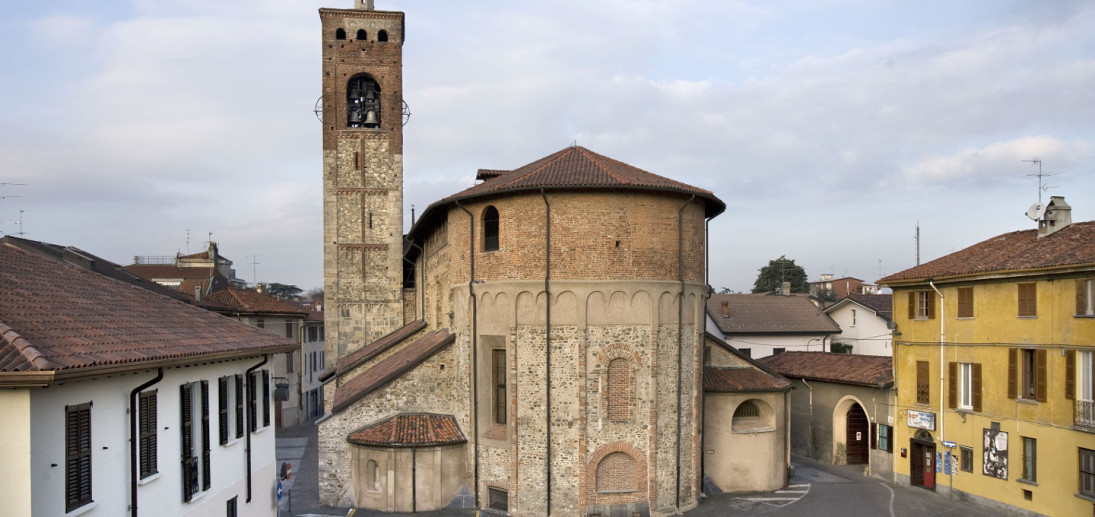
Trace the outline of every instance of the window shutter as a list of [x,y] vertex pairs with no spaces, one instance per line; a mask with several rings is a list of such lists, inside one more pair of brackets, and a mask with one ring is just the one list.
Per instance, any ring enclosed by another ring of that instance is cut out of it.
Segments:
[[1035,375],[1035,399],[1040,402],[1047,402],[1047,350],[1043,349],[1038,349],[1035,353],[1036,370]]
[[981,363],[974,363],[972,366],[972,398],[973,410],[977,412],[982,412],[982,367]]
[[202,398],[201,405],[202,428],[201,428],[203,447],[203,459],[202,463],[203,473],[203,489],[208,491],[211,487],[210,438],[209,411],[209,392],[208,381],[202,379],[201,384],[201,396]]
[[248,427],[248,432],[254,432],[257,430],[256,413],[256,409],[257,405],[256,400],[257,393],[255,383],[256,373],[251,373],[247,378],[247,414],[249,422]]
[[235,377],[235,386],[236,396],[235,400],[236,426],[235,433],[236,438],[241,438],[244,433],[244,376],[238,373]]
[[263,392],[263,427],[270,426],[270,385],[269,370],[263,370],[262,372],[263,386],[262,384]]
[[157,457],[158,452],[157,443],[157,395],[155,390],[147,393],[142,393],[139,399],[139,430],[139,454],[140,476],[142,478],[149,476],[158,472]]
[[66,511],[70,511],[92,502],[91,487],[92,489],[90,402],[74,406],[66,406]]
[[916,397],[917,403],[926,404],[930,403],[929,372],[929,363],[926,361],[917,361],[916,388]]
[[219,436],[219,443],[223,445],[227,444],[229,437],[228,400],[228,377],[222,377],[218,379],[218,394]]
[[973,287],[958,288],[958,304],[957,317],[962,318],[973,318]]
[[1076,375],[1075,371],[1076,355],[1076,350],[1067,350],[1065,355],[1066,361],[1065,398],[1069,400],[1075,399],[1076,385]]
[[1036,294],[1036,283],[1022,283],[1018,285],[1018,316],[1033,317],[1037,315]]
[[949,384],[948,385],[948,407],[954,410],[957,406],[958,394],[957,383],[957,362],[949,362],[948,367]]
[[180,385],[181,446],[183,489],[183,498],[185,502],[191,501],[195,488],[193,456],[192,429],[192,414],[190,384]]
[[912,320],[916,319],[917,315],[917,291],[908,291],[908,319]]
[[927,315],[928,319],[935,319],[935,296],[934,292],[926,292],[927,300]]
[[1017,378],[1018,374],[1017,370],[1018,350],[1017,348],[1009,348],[1007,394],[1008,398],[1015,399],[1017,396]]
[[1081,315],[1086,314],[1087,308],[1087,297],[1086,280],[1076,280],[1076,300],[1075,315]]
[[877,449],[877,440],[878,424],[872,421],[870,429],[870,443],[869,445],[871,449]]

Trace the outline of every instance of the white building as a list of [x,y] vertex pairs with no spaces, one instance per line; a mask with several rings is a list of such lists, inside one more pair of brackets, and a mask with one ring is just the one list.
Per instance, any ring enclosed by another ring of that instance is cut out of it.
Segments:
[[788,351],[830,351],[830,343],[841,330],[833,320],[804,295],[755,294],[712,294],[707,303],[706,331],[722,338],[729,345],[748,357],[759,358]]
[[841,328],[841,334],[832,340],[851,347],[851,353],[856,354],[892,357],[893,324],[892,317],[892,296],[888,294],[851,294],[825,309],[825,313]]
[[0,241],[0,415],[0,459],[6,470],[0,493],[5,516],[69,516],[206,515],[275,516],[277,481],[269,363],[271,355],[296,349],[294,342],[142,288],[117,266],[79,250],[7,237]]

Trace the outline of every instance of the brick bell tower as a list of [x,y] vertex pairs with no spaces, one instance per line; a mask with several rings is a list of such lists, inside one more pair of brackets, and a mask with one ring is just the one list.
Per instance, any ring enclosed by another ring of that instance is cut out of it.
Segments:
[[403,126],[406,112],[402,96],[402,47],[404,40],[404,13],[374,10],[373,0],[354,0],[354,9],[319,9],[322,29],[322,75],[324,270],[326,342],[326,365],[403,326],[402,277],[402,234]]

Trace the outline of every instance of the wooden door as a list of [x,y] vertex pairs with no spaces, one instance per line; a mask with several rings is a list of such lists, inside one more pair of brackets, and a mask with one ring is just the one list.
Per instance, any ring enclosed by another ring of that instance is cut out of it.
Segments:
[[869,463],[869,422],[864,410],[859,404],[853,404],[846,414],[846,440],[847,464],[865,464]]

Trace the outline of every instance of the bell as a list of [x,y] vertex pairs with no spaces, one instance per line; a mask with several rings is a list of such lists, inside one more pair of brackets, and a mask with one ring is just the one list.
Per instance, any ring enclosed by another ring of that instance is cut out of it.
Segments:
[[377,125],[378,121],[374,110],[370,110],[366,112],[366,118],[364,122],[365,125]]
[[352,110],[349,115],[349,119],[351,123],[356,124],[361,123],[361,114],[359,110]]
[[370,101],[375,100],[375,94],[373,90],[369,89],[366,93],[366,100]]
[[360,89],[355,84],[350,90],[349,94],[349,98],[353,99],[357,99],[360,98]]

